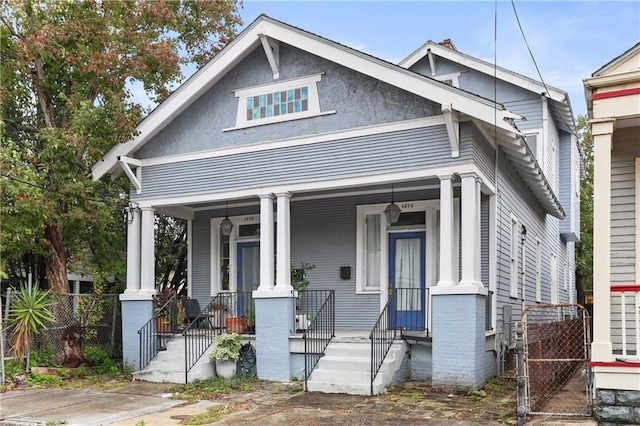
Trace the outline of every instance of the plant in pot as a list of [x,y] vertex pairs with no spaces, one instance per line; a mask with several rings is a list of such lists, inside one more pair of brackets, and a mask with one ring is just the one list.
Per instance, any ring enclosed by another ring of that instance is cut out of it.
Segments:
[[252,334],[256,333],[255,332],[255,312],[253,308],[254,307],[249,307],[244,315],[242,316],[245,320],[247,333]]
[[209,357],[214,363],[216,375],[220,377],[230,378],[236,374],[237,361],[240,356],[240,345],[241,335],[237,333],[223,333],[214,338],[215,347],[210,354]]
[[173,327],[175,323],[177,314],[177,299],[174,297],[175,293],[172,289],[167,287],[155,295],[154,300],[155,307],[154,311],[156,318],[157,333],[173,333]]
[[309,315],[305,312],[307,307],[305,301],[304,293],[311,282],[306,277],[307,272],[315,268],[315,265],[302,261],[299,268],[292,268],[291,273],[291,284],[293,288],[298,294],[296,305],[296,329],[301,331],[308,328],[310,322],[308,319]]

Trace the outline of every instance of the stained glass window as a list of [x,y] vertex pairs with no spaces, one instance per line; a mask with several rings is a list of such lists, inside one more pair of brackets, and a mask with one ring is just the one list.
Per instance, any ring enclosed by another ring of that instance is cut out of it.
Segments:
[[308,86],[292,89],[264,94],[257,96],[250,96],[246,98],[246,115],[247,121],[257,120],[282,115],[308,111]]

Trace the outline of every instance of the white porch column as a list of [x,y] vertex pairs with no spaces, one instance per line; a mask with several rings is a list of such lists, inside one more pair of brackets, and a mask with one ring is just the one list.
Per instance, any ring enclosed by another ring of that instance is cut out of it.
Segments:
[[480,268],[480,221],[481,217],[480,210],[480,179],[476,174],[472,173],[461,174],[462,188],[462,207],[461,211],[462,219],[462,224],[461,228],[462,236],[462,257],[461,261],[462,269],[462,274],[460,285],[470,285],[482,287]]
[[134,294],[139,292],[141,284],[140,282],[141,276],[141,217],[140,210],[134,207],[128,210],[127,255],[127,278],[125,294]]
[[440,180],[440,275],[440,279],[437,286],[452,286],[457,285],[454,268],[458,266],[454,263],[455,256],[454,251],[454,219],[452,175],[439,176]]
[[593,323],[592,361],[612,361],[612,350],[610,326],[611,309],[610,304],[610,288],[611,284],[610,273],[611,221],[611,157],[614,122],[610,120],[597,122],[592,122],[592,131],[594,146],[594,214],[593,221],[595,225],[593,231],[593,252],[598,255],[594,262],[593,272],[594,317],[599,319]]
[[155,254],[154,215],[155,209],[151,207],[143,207],[141,215],[141,226],[140,277],[140,293],[155,294]]
[[291,264],[290,241],[290,202],[291,194],[287,192],[282,193],[277,193],[277,248],[277,282],[275,287],[277,290],[292,291],[291,280]]
[[273,203],[273,194],[264,194],[259,196],[260,200],[260,284],[256,292],[273,290],[274,286],[274,265],[273,261],[275,253],[274,246],[274,226]]

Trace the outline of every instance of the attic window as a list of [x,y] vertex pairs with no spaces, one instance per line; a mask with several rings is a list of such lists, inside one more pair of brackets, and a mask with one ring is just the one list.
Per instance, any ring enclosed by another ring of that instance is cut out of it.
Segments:
[[433,77],[433,78],[446,84],[454,87],[459,88],[459,78],[461,74],[462,73],[458,72],[456,73],[444,74],[436,76]]
[[335,113],[335,111],[320,111],[317,83],[321,80],[322,74],[307,76],[273,83],[235,90],[235,95],[238,99],[238,106],[235,127],[223,129],[225,131],[312,117],[322,115]]

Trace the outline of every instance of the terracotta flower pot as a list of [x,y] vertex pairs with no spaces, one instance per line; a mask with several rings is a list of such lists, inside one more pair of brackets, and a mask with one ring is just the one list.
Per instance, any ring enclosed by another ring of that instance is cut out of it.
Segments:
[[226,318],[225,322],[226,328],[226,333],[237,333],[241,334],[246,332],[246,319],[241,317],[235,317],[231,318]]

